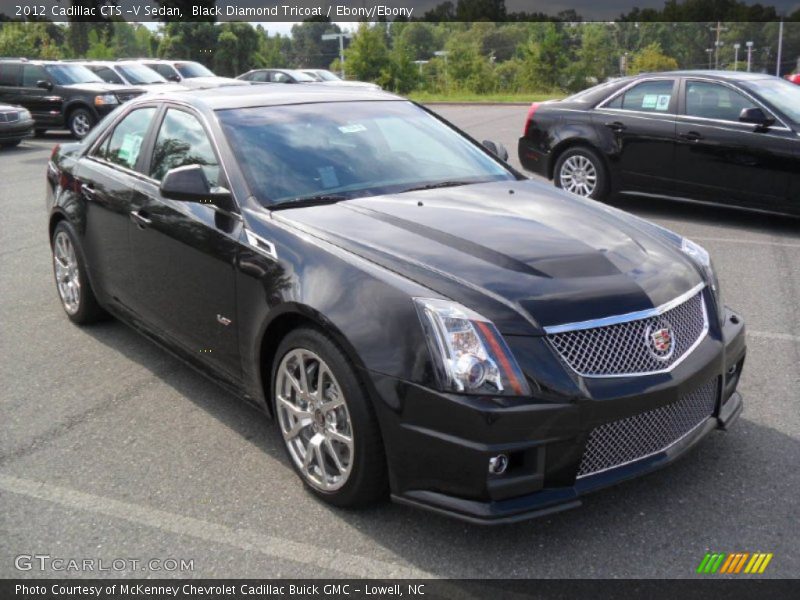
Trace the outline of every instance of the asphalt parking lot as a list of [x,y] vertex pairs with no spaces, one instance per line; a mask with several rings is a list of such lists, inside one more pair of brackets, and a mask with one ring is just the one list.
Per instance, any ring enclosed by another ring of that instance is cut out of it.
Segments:
[[[716,261],[725,300],[747,320],[749,353],[740,387],[746,402],[744,415],[730,432],[715,432],[685,458],[665,470],[585,498],[582,508],[518,525],[482,529],[390,503],[362,512],[341,511],[324,505],[305,492],[286,459],[278,430],[260,415],[124,325],[114,321],[81,330],[64,316],[53,285],[43,197],[45,167],[52,145],[67,138],[54,134],[0,153],[0,449],[0,577],[59,577],[60,572],[15,569],[15,556],[40,553],[63,558],[193,560],[193,570],[158,571],[129,567],[121,572],[87,573],[82,575],[230,577],[644,577],[691,578],[706,551],[775,553],[764,577],[795,577],[800,571],[800,468],[800,220],[634,198],[614,201],[617,206],[671,228],[706,246]],[[525,107],[441,107],[435,109],[477,138],[504,142],[516,164],[516,143],[525,113]]]

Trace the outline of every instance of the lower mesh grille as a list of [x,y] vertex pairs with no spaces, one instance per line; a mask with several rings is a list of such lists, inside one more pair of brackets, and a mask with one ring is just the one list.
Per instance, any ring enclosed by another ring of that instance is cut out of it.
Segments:
[[604,424],[592,430],[579,468],[578,477],[582,477],[623,465],[646,457],[664,450],[685,436],[705,421],[713,413],[717,397],[718,384],[716,378],[696,390],[685,395],[678,401],[647,412]]

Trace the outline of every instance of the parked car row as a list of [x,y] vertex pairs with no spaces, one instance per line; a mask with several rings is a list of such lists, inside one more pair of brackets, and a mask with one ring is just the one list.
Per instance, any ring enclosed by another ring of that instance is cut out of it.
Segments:
[[326,86],[341,86],[380,89],[377,85],[364,82],[344,81],[329,71],[323,70],[260,69],[247,72],[235,79],[217,76],[203,65],[194,61],[142,58],[111,61],[78,59],[61,61],[2,58],[0,62],[0,103],[9,108],[2,108],[3,114],[29,114],[30,118],[23,118],[12,122],[0,120],[0,139],[4,146],[13,145],[34,133],[41,135],[48,129],[67,128],[76,139],[83,139],[100,119],[124,102],[145,93],[177,91],[184,89],[199,89],[224,85],[247,85],[257,83],[315,83]]
[[530,107],[517,150],[522,167],[554,181],[555,185],[582,196],[600,200],[612,193],[630,194],[714,203],[800,216],[800,88],[781,78],[764,74],[704,71],[684,71],[637,75],[601,84],[560,101],[535,103]]

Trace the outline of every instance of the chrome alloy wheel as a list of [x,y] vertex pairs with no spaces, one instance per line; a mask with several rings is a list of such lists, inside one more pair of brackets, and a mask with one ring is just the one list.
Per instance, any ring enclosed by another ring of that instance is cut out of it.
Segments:
[[563,189],[580,196],[589,197],[594,192],[597,185],[597,171],[591,160],[584,156],[577,154],[566,159],[562,165],[559,174],[560,181]]
[[82,112],[74,116],[72,120],[73,130],[74,133],[81,138],[87,135],[91,129],[92,125],[90,119],[86,113]]
[[66,312],[71,315],[75,315],[80,308],[80,301],[81,281],[75,249],[68,235],[64,231],[60,231],[55,235],[53,250],[53,257],[56,281],[59,294]]
[[340,489],[347,481],[352,469],[354,454],[353,429],[349,412],[339,384],[326,363],[316,354],[306,349],[298,348],[287,353],[278,367],[275,384],[276,409],[280,427],[291,457],[309,484],[322,491],[329,492]]

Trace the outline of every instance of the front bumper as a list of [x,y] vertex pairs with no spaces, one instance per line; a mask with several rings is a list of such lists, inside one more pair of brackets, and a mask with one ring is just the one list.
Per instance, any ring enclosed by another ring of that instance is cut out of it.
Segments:
[[[544,372],[553,374],[541,378],[536,400],[513,398],[491,398],[446,394],[379,374],[370,373],[388,459],[393,500],[476,523],[489,524],[515,522],[579,506],[583,494],[659,469],[680,457],[714,429],[728,429],[740,415],[743,404],[737,386],[745,356],[744,324],[729,309],[720,335],[711,333],[673,372],[647,376],[589,380],[568,374],[552,352],[543,351],[544,340],[527,338],[527,351],[521,340],[511,340],[512,351],[536,360]],[[667,407],[710,382],[715,382],[714,410],[689,431],[657,451],[615,467],[577,477],[591,431],[601,425]],[[488,473],[489,458],[505,453],[509,466],[501,476]]]
[[4,123],[0,124],[0,143],[5,142],[10,142],[27,138],[33,136],[34,123],[33,119],[27,119],[27,120],[10,123]]

